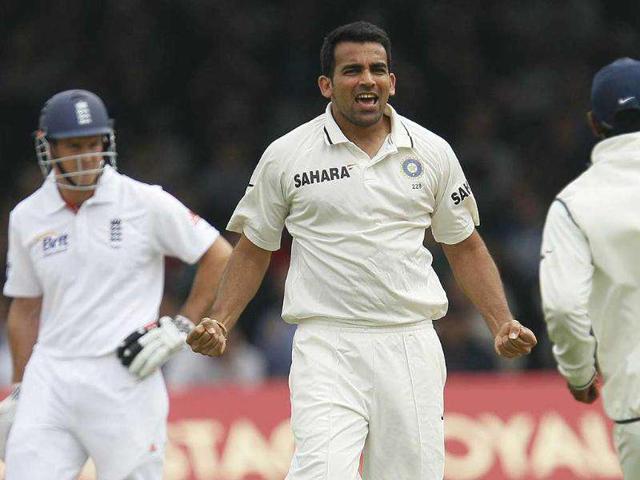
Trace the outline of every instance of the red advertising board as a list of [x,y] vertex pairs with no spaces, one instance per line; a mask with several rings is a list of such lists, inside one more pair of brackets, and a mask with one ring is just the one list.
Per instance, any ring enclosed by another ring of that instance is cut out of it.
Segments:
[[[611,425],[604,415],[600,403],[590,406],[579,404],[572,399],[559,376],[553,374],[508,376],[498,375],[450,375],[446,391],[446,480],[565,480],[574,479],[609,480],[621,478],[610,434]],[[230,386],[211,388],[197,388],[172,392],[169,428],[169,443],[166,454],[165,480],[283,480],[294,447],[289,425],[289,400],[286,381],[253,387]],[[80,480],[95,478],[89,465]]]
[[611,423],[604,415],[600,401],[593,405],[584,405],[573,400],[559,374],[540,375],[492,376],[453,376],[448,383],[446,393],[446,478],[450,480],[486,479],[491,480],[521,480],[622,479],[611,438]]

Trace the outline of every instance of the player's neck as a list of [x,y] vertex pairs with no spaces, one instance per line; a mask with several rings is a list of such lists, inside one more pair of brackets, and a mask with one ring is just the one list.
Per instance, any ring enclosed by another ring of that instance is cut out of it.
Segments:
[[95,190],[79,191],[75,190],[71,190],[58,187],[59,192],[62,198],[67,205],[71,210],[75,212],[79,209],[83,202],[90,198],[95,194]]
[[362,150],[372,159],[380,149],[391,129],[391,124],[389,116],[383,115],[381,119],[376,124],[365,127],[356,125],[343,118],[336,118],[339,116],[334,116],[336,122],[345,136]]

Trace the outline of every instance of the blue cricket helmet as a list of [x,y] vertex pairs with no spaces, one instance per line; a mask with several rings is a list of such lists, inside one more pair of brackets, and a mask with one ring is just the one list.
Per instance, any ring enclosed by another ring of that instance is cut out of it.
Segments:
[[100,135],[109,135],[113,129],[113,121],[109,118],[106,107],[101,99],[93,93],[85,90],[68,90],[56,94],[47,101],[41,111],[39,123],[39,129],[50,139],[59,139]]
[[[89,91],[76,89],[63,91],[52,96],[44,105],[41,111],[38,129],[35,133],[35,141],[36,155],[43,174],[47,177],[54,170],[53,175],[57,184],[62,188],[74,190],[91,190],[96,188],[99,175],[93,183],[85,185],[78,184],[77,179],[83,175],[102,173],[106,161],[115,168],[116,162],[115,134],[113,128],[113,121],[109,117],[105,104],[97,95]],[[101,135],[104,147],[102,152],[90,153],[59,158],[52,158],[50,141],[79,137],[90,137]],[[83,167],[83,160],[90,158],[101,158],[99,167],[88,170]],[[63,168],[61,162],[76,159],[76,169],[67,173]]]

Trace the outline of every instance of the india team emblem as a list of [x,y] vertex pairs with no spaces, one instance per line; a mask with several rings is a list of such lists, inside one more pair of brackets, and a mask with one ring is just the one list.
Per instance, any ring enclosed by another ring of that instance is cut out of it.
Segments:
[[424,170],[422,163],[415,159],[409,158],[402,161],[402,170],[407,176],[411,178],[415,178],[419,177],[423,174]]

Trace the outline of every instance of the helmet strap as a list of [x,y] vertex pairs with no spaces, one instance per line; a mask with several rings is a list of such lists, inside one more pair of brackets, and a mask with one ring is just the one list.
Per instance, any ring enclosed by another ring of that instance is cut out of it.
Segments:
[[58,163],[56,166],[60,171],[63,175],[66,182],[67,180],[71,185],[76,187],[78,186],[73,180],[71,176],[67,176],[68,174],[68,172],[62,167],[61,163]]

